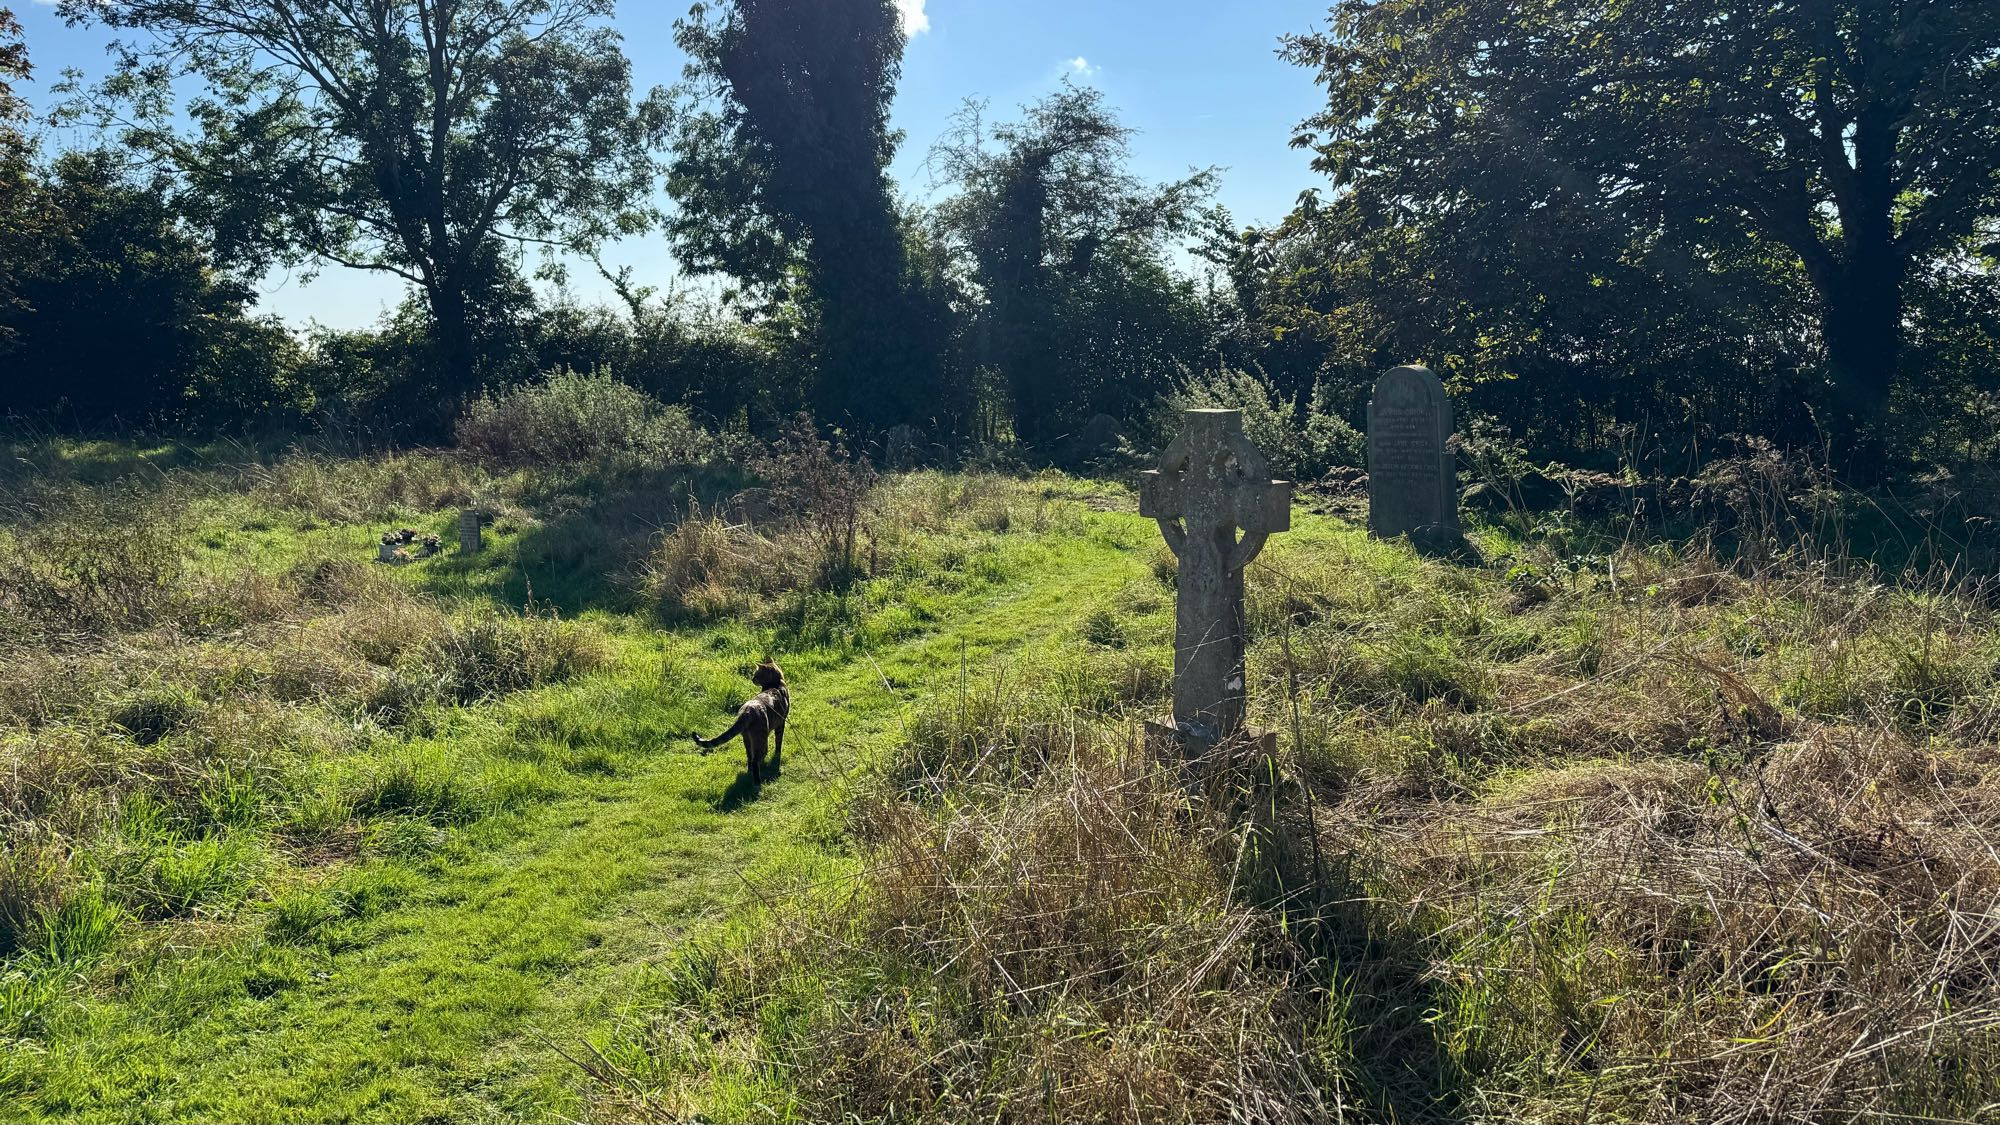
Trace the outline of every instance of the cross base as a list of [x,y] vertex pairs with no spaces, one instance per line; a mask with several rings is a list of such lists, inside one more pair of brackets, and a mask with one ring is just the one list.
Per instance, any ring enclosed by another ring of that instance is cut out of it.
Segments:
[[1205,773],[1234,762],[1259,760],[1276,756],[1277,751],[1277,733],[1247,727],[1227,737],[1176,722],[1173,718],[1164,716],[1145,721],[1143,725],[1144,744],[1149,754],[1160,760],[1181,762],[1191,774]]

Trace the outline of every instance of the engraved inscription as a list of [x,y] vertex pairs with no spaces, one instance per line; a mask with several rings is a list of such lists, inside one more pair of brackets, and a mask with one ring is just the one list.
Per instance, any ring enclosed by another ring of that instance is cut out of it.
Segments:
[[1388,372],[1377,384],[1369,416],[1370,530],[1380,536],[1395,536],[1424,529],[1457,527],[1455,477],[1445,442],[1452,429],[1450,403],[1435,375],[1422,367],[1404,367]]

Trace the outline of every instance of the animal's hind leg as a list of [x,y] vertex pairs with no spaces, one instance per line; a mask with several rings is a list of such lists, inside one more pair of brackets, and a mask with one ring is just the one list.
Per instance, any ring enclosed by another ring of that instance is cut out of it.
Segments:
[[773,733],[774,743],[772,754],[772,761],[774,769],[782,769],[783,750],[785,726],[781,721],[775,728]]
[[756,783],[762,785],[762,766],[766,751],[767,735],[761,732],[746,732],[745,737],[746,754],[748,762],[748,771]]

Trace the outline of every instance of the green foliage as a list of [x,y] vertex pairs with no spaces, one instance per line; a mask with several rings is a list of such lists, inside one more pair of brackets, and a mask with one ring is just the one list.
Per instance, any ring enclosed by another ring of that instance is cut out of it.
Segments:
[[676,27],[676,41],[690,59],[666,186],[678,204],[666,225],[687,269],[731,276],[749,292],[751,308],[769,312],[789,301],[814,336],[817,368],[814,401],[824,415],[868,428],[936,419],[949,309],[913,265],[887,170],[900,136],[887,123],[905,46],[893,0],[834,0],[804,5],[785,0],[730,0],[711,9],[701,2]]
[[617,310],[558,303],[539,309],[524,332],[524,346],[535,372],[608,370],[664,402],[682,404],[717,430],[741,428],[765,433],[788,412],[803,408],[812,373],[803,369],[796,342],[769,324],[747,324],[713,303],[632,286],[627,279],[613,277],[626,306],[622,317]]
[[0,197],[0,238],[13,247],[7,278],[0,278],[0,315],[0,360],[12,374],[0,387],[0,410],[35,416],[61,415],[68,424],[99,425],[114,421],[203,425],[223,420],[291,418],[299,399],[291,378],[296,348],[278,323],[249,315],[257,294],[248,281],[220,270],[208,239],[177,210],[164,179],[134,177],[113,150],[65,153],[46,171],[24,174],[12,204]]
[[0,7],[0,117],[10,124],[26,112],[20,98],[14,93],[13,82],[28,79],[32,72],[18,20],[8,8]]
[[1282,477],[1303,481],[1317,481],[1333,469],[1365,464],[1364,442],[1360,434],[1332,409],[1326,392],[1317,387],[1311,397],[1292,401],[1262,373],[1225,369],[1203,374],[1189,374],[1179,387],[1161,399],[1154,425],[1164,439],[1177,430],[1179,413],[1191,409],[1236,409],[1243,412],[1245,433],[1269,459],[1274,470]]
[[1056,419],[1084,420],[1100,412],[1132,420],[1149,405],[1162,372],[1196,362],[1207,341],[1206,314],[1190,282],[1165,266],[1169,241],[1190,232],[1216,182],[1212,169],[1169,184],[1147,185],[1129,172],[1131,129],[1119,122],[1099,91],[1065,84],[1064,89],[1026,108],[1021,122],[989,126],[981,103],[968,103],[931,157],[935,168],[961,190],[938,209],[938,224],[968,260],[980,292],[970,360],[975,367],[997,370],[1005,381],[1014,436],[1032,448],[1051,451],[1066,432],[1049,428]]
[[12,834],[0,847],[0,960],[34,946],[45,919],[56,911],[74,887],[64,853],[47,834],[27,829]]
[[[274,0],[65,0],[68,16],[151,33],[150,46],[132,50],[102,92],[104,119],[126,123],[125,142],[176,167],[189,198],[214,228],[226,258],[248,262],[335,263],[389,273],[414,285],[426,299],[436,359],[428,385],[403,387],[406,407],[446,408],[446,422],[481,377],[481,339],[501,327],[522,296],[510,249],[524,240],[581,249],[645,226],[652,167],[646,151],[659,119],[654,107],[633,108],[628,63],[607,20],[611,0],[484,0],[444,6],[400,1],[368,8],[337,8],[303,20]],[[193,133],[182,133],[171,83],[191,75],[209,92],[184,106]]]
[[41,948],[37,951],[51,964],[62,967],[79,967],[107,953],[116,939],[123,912],[107,897],[102,882],[93,881],[76,888],[42,919]]
[[175,916],[189,914],[202,907],[234,905],[250,889],[263,857],[247,841],[234,837],[205,837],[165,848],[151,860],[148,884],[141,892],[143,909],[151,916]]
[[[32,73],[18,20],[8,8],[0,7],[0,313],[15,301],[16,264],[30,256],[25,245],[35,224],[33,210],[27,205],[28,167],[32,144],[19,127],[28,114],[26,102],[13,91],[14,83],[28,78]],[[0,328],[0,345],[4,345],[5,328]]]
[[543,381],[475,399],[455,427],[459,446],[503,465],[554,465],[600,458],[630,456],[665,463],[695,463],[713,452],[712,439],[694,424],[684,408],[664,407],[657,399],[601,370],[585,375],[565,370],[551,373]]
[[[1981,226],[1998,215],[2000,19],[1989,4],[1927,9],[1850,2],[1746,8],[1728,2],[1530,5],[1484,0],[1447,9],[1413,0],[1349,0],[1336,6],[1332,30],[1288,39],[1287,56],[1318,73],[1329,103],[1299,134],[1340,193],[1332,203],[1309,198],[1281,232],[1280,269],[1261,269],[1253,239],[1235,248],[1236,276],[1292,290],[1257,316],[1274,329],[1316,332],[1367,366],[1420,355],[1461,382],[1507,381],[1489,398],[1503,419],[1587,443],[1612,421],[1655,417],[1757,432],[1802,445],[1823,429],[1839,441],[1842,466],[1879,472],[1881,424],[1910,338],[1905,310],[1917,277],[1964,258]],[[1990,265],[1956,273],[1976,285]],[[1815,405],[1818,419],[1788,404]]]

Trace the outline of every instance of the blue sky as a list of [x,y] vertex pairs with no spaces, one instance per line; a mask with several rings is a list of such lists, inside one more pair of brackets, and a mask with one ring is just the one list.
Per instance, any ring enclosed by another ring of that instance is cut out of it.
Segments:
[[[1096,86],[1139,133],[1134,142],[1134,171],[1152,181],[1180,177],[1191,167],[1222,166],[1221,199],[1242,222],[1276,222],[1302,191],[1319,184],[1304,154],[1287,147],[1293,126],[1324,102],[1309,73],[1275,58],[1279,35],[1324,26],[1328,0],[897,0],[912,33],[892,119],[908,135],[893,170],[904,192],[923,198],[931,192],[923,158],[965,97],[984,97],[996,119],[1056,88],[1064,77]],[[330,267],[309,285],[282,273],[264,279],[262,305],[291,321],[350,328],[371,323],[402,297],[399,281]],[[62,70],[75,67],[96,78],[108,68],[105,30],[66,27],[45,0],[16,2],[38,81],[24,91],[40,105]],[[682,0],[625,0],[617,18],[640,90],[677,81],[684,58],[672,43],[672,22],[687,10]],[[632,266],[642,281],[662,285],[676,276],[670,250],[661,238],[651,235],[611,248],[607,260]],[[573,272],[572,289],[583,300],[608,296],[592,272]],[[86,135],[66,133],[48,137],[55,144],[88,144]]]

